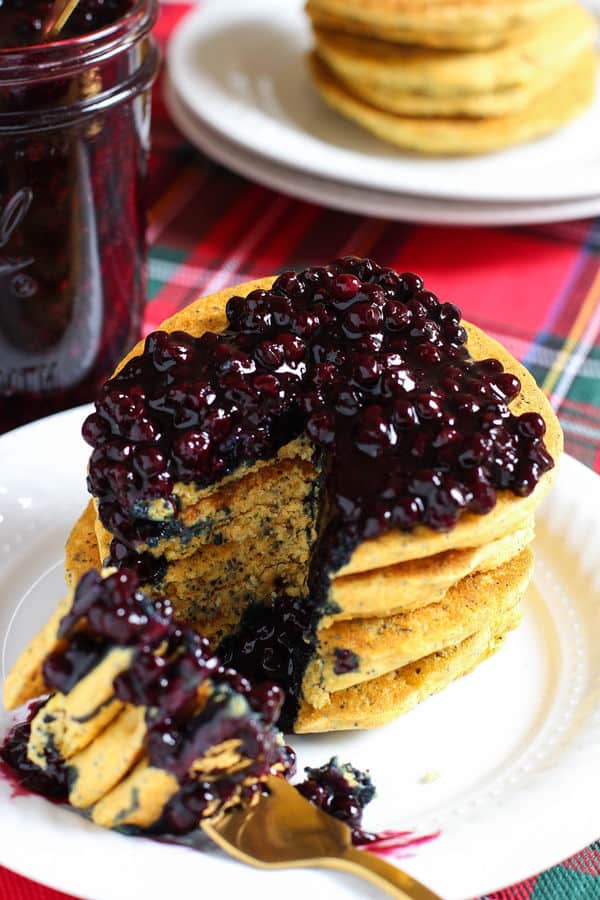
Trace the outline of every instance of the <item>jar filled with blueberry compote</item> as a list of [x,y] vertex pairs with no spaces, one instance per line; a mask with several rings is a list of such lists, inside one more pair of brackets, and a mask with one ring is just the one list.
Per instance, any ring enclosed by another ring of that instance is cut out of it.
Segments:
[[56,40],[44,41],[43,30],[54,0],[0,0],[0,432],[91,399],[97,387],[139,336],[145,293],[145,186],[149,145],[150,89],[158,68],[159,54],[150,32],[157,15],[158,0],[81,0]]

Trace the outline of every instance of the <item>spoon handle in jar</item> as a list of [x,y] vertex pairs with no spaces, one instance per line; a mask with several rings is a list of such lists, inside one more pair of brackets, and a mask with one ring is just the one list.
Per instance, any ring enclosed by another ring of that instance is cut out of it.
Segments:
[[55,0],[52,10],[44,26],[43,34],[46,39],[51,38],[55,38],[60,32],[74,11],[80,0]]

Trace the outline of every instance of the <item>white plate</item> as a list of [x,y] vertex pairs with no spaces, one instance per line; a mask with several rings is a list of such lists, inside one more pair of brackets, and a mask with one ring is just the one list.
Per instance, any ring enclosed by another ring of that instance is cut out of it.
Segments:
[[[410,828],[422,833],[441,828],[440,836],[401,864],[449,900],[487,893],[548,867],[588,844],[600,835],[598,746],[600,742],[600,655],[600,575],[597,564],[600,554],[600,480],[578,463],[566,457],[555,491],[540,515],[535,584],[527,597],[525,621],[499,654],[397,722],[373,732],[293,738],[301,765],[321,763],[335,753],[361,767],[369,766],[380,795],[366,815],[368,828]],[[261,895],[266,900],[296,900],[329,894],[338,898],[376,898],[381,895],[348,877],[319,871],[264,873],[233,863],[215,851],[202,852],[102,831],[69,811],[34,797],[12,798],[9,785],[0,779],[0,863],[53,887],[93,900],[163,900],[167,896],[204,896],[215,889],[222,900]],[[27,641],[46,620],[64,588],[61,572],[62,547],[71,525],[85,503],[84,474],[87,452],[78,432],[86,410],[65,412],[10,434],[0,440],[0,634],[4,635],[2,670],[4,675]],[[437,781],[423,784],[423,775],[439,772]],[[5,730],[11,717],[1,713],[0,730]]]
[[208,0],[180,24],[169,43],[168,54],[169,74],[179,95],[198,118],[223,137],[269,159],[318,176],[383,191],[445,197],[461,200],[539,202],[588,197],[600,194],[600,93],[592,109],[568,126],[547,138],[500,153],[467,159],[427,159],[406,153],[376,138],[326,107],[312,86],[303,60],[311,43],[310,29],[303,11],[304,0],[227,0]]
[[600,196],[587,199],[548,203],[509,204],[474,202],[463,202],[379,191],[336,181],[289,168],[257,154],[228,140],[197,118],[180,97],[170,81],[165,79],[164,98],[172,118],[185,136],[197,147],[209,156],[231,169],[268,187],[300,199],[358,214],[396,220],[443,225],[473,225],[500,226],[548,223],[587,218],[600,214]]

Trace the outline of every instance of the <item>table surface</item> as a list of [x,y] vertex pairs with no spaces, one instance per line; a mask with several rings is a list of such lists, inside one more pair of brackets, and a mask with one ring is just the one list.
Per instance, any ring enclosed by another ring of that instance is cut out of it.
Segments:
[[[243,281],[289,269],[323,262],[348,253],[372,256],[385,265],[419,272],[440,297],[458,303],[466,317],[496,337],[531,369],[559,414],[565,435],[567,451],[600,473],[600,219],[533,228],[494,229],[433,227],[355,216],[295,200],[251,183],[207,159],[185,142],[170,123],[162,102],[159,82],[155,91],[152,159],[150,164],[149,295],[144,328],[151,331],[167,316],[198,297]],[[564,863],[528,881],[491,895],[488,900],[593,900],[600,897],[600,841]],[[0,867],[0,900],[71,900],[65,895],[19,877]],[[162,43],[191,4],[163,4],[157,32]]]

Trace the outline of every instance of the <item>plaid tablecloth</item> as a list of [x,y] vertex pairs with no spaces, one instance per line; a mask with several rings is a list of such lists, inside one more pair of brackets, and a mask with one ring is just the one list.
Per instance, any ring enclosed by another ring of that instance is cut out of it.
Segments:
[[[290,268],[323,262],[347,253],[372,256],[384,264],[421,273],[436,292],[461,306],[466,316],[499,339],[528,366],[550,396],[564,427],[567,451],[600,473],[600,219],[525,229],[458,229],[407,224],[354,216],[294,200],[247,181],[210,161],[185,142],[170,123],[158,86],[155,94],[154,147],[151,163],[150,286],[145,327],[150,331],[163,319],[198,296],[223,287]],[[489,896],[493,900],[600,900],[600,841],[579,854],[539,876]],[[65,895],[45,888],[0,868],[0,900],[70,900]],[[163,7],[157,33],[163,42],[190,4],[172,3]]]

